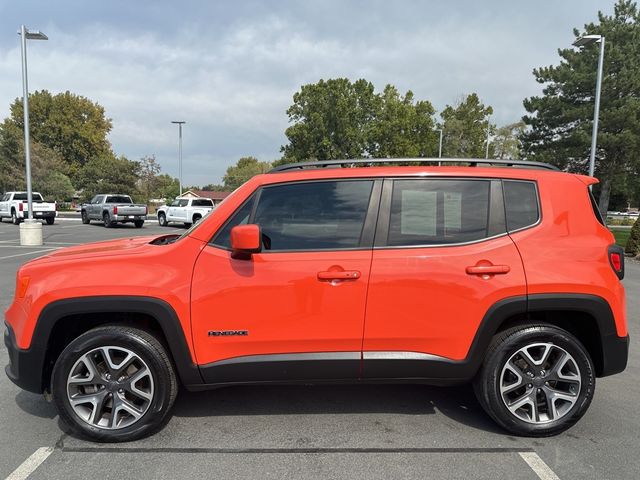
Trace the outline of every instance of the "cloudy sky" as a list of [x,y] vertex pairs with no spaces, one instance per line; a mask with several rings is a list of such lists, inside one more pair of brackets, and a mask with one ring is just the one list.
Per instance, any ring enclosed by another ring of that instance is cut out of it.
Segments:
[[523,113],[522,99],[541,90],[531,74],[532,68],[558,62],[557,49],[572,44],[572,28],[597,20],[597,10],[612,13],[614,0],[557,0],[339,1],[160,1],[0,0],[0,118],[7,117],[9,105],[21,93],[19,25],[42,30],[50,37],[48,42],[29,42],[30,90],[70,91],[88,97],[104,106],[114,125],[110,137],[115,152],[134,159],[155,153],[165,172],[177,175],[177,129],[170,120],[187,120],[184,132],[184,184],[218,183],[227,167],[246,154],[265,160],[278,159],[288,121],[285,113],[300,85],[332,77],[367,78],[380,90],[389,82],[403,91],[411,89],[419,99],[429,99],[439,111],[464,93],[476,92],[495,110],[494,121],[501,125],[518,120]]

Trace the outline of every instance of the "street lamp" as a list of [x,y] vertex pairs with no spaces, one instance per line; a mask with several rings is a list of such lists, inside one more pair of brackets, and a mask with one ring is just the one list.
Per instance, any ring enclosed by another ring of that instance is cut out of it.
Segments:
[[490,119],[491,117],[489,115],[488,120],[487,129],[486,146],[485,155],[485,159],[488,159],[489,153],[490,132]]
[[182,181],[182,125],[186,123],[185,121],[173,121],[170,123],[177,124],[178,124],[179,130],[179,185],[180,194],[181,196],[183,192]]
[[23,93],[23,104],[25,152],[25,162],[27,191],[28,209],[26,222],[20,226],[20,239],[22,245],[42,245],[42,224],[33,220],[32,197],[31,171],[29,124],[28,87],[27,62],[27,40],[48,40],[48,37],[43,33],[39,31],[31,31],[26,28],[25,25],[21,25],[21,29],[18,33],[21,37],[22,69]]
[[438,158],[441,158],[442,156],[443,135],[443,129],[441,128],[436,130],[439,131],[439,151]]
[[600,43],[599,57],[597,74],[595,102],[593,126],[589,168],[589,176],[593,176],[595,168],[595,157],[597,142],[597,136],[599,116],[602,76],[603,74],[603,65],[605,41],[605,36],[594,34],[580,37],[573,43],[573,46],[582,47],[595,43]]

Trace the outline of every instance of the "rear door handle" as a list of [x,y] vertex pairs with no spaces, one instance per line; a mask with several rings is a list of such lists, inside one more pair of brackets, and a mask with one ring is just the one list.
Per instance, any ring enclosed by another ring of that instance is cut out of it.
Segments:
[[318,280],[355,280],[359,279],[361,275],[360,271],[353,270],[349,271],[322,271],[317,273]]
[[510,267],[507,265],[477,265],[466,267],[466,273],[472,275],[486,275],[505,274],[510,271]]

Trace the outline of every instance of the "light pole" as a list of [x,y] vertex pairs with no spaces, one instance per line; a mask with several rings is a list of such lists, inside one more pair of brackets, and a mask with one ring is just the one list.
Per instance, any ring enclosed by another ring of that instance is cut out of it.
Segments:
[[595,156],[597,144],[597,133],[598,129],[601,89],[603,71],[603,65],[605,41],[605,36],[594,34],[592,35],[586,35],[579,38],[573,43],[573,46],[582,47],[595,43],[600,43],[599,59],[598,63],[595,100],[594,114],[591,146],[589,168],[589,176],[593,176],[595,169]]
[[443,135],[443,129],[437,129],[439,132],[439,151],[438,158],[441,158],[442,156]]
[[27,62],[27,40],[48,40],[48,37],[43,33],[39,31],[30,31],[22,24],[18,33],[21,37],[22,71],[23,95],[23,110],[25,161],[28,209],[26,222],[21,225],[20,238],[22,245],[42,245],[42,223],[33,221],[31,171],[29,124],[28,87]]
[[182,125],[186,123],[185,121],[172,121],[173,124],[178,124],[179,130],[179,185],[180,196],[183,192],[182,179]]
[[488,159],[489,154],[489,150],[490,132],[490,115],[488,118],[487,133],[486,142],[485,159]]

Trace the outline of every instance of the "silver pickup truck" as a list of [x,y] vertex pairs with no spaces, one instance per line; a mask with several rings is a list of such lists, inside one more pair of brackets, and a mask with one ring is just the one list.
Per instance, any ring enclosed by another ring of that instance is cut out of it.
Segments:
[[130,196],[118,194],[101,194],[94,196],[89,203],[82,204],[81,209],[81,213],[82,223],[89,224],[91,220],[99,220],[103,222],[104,226],[108,228],[113,226],[117,223],[134,223],[135,227],[140,228],[142,227],[147,216],[147,206],[143,204],[134,204]]

